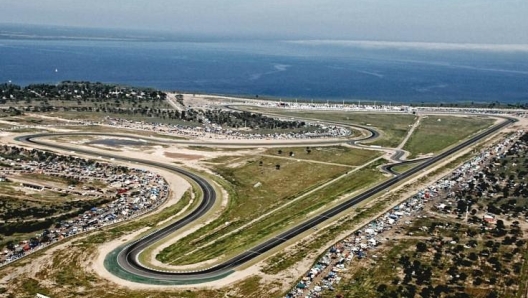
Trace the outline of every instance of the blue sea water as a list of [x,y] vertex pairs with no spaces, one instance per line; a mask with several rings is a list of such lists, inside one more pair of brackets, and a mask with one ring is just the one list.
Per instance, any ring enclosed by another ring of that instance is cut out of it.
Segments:
[[427,49],[372,48],[357,46],[345,46],[333,44],[296,43],[284,41],[218,41],[208,42],[146,41],[11,39],[0,39],[0,82],[11,81],[15,84],[24,85],[35,83],[57,83],[64,80],[96,81],[192,92],[273,97],[277,98],[329,100],[372,100],[408,103],[435,102],[475,102],[528,103],[528,52],[516,51],[445,50]]

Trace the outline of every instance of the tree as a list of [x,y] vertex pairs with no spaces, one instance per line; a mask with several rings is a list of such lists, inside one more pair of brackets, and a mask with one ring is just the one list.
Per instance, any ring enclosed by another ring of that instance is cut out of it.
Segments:
[[478,277],[476,277],[473,282],[473,285],[477,286],[481,285],[483,281],[482,278]]
[[9,241],[6,246],[7,248],[8,249],[14,251],[15,247],[15,245],[14,241]]
[[498,298],[499,296],[495,290],[493,290],[485,297],[488,298]]
[[280,164],[276,164],[275,168],[276,166],[276,170],[280,170]]
[[424,287],[421,292],[420,294],[423,298],[427,298],[431,297],[432,291],[432,290],[431,286],[427,287]]
[[416,251],[418,252],[422,252],[422,253],[427,251],[427,246],[426,244],[422,242],[418,242],[416,245]]
[[386,292],[387,288],[388,288],[387,285],[383,284],[380,284],[377,288],[377,292],[382,293]]

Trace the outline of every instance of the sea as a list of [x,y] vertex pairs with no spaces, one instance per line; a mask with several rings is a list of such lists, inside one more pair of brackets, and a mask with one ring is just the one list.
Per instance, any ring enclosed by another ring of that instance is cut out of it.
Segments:
[[9,82],[23,86],[38,83],[58,83],[66,80],[102,82],[154,88],[169,91],[231,95],[289,100],[356,101],[362,100],[410,104],[431,103],[479,103],[528,104],[528,45],[485,45],[401,42],[355,41],[244,39],[223,39],[199,40],[171,38],[107,37],[18,34],[0,28],[0,83]]

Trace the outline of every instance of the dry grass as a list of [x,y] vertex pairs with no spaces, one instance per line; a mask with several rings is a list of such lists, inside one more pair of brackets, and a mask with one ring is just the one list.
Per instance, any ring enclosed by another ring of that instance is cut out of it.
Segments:
[[438,116],[432,115],[422,119],[420,125],[418,126],[403,148],[412,154],[408,158],[413,158],[421,154],[436,153],[467,138],[480,130],[490,126],[494,123],[494,120],[488,118],[474,117]]
[[[272,155],[282,157],[290,157],[290,153],[295,154],[291,159],[310,160],[347,165],[348,166],[359,166],[377,157],[381,156],[381,153],[377,151],[356,149],[343,146],[329,146],[327,147],[295,147],[275,148],[266,150],[264,154]],[[281,150],[281,155],[277,152]]]

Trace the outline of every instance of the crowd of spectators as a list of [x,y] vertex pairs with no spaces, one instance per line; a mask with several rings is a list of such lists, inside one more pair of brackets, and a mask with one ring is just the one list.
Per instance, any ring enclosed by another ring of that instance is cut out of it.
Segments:
[[[9,241],[5,247],[0,249],[0,266],[7,264],[28,254],[63,239],[80,233],[98,229],[102,227],[124,221],[152,210],[158,206],[168,197],[169,187],[163,177],[150,171],[113,165],[103,162],[59,155],[35,149],[31,150],[15,147],[3,146],[0,151],[2,168],[0,170],[3,178],[1,183],[9,183],[9,175],[18,175],[22,172],[66,178],[80,183],[97,181],[102,184],[107,186],[103,189],[92,187],[86,187],[76,191],[75,186],[68,186],[68,190],[60,189],[54,189],[54,191],[75,193],[81,199],[94,194],[106,197],[105,204],[97,206],[91,206],[81,213],[55,222],[43,230],[36,232],[34,236],[22,241]],[[39,185],[30,185],[34,188]]]
[[[175,124],[167,124],[154,122],[136,121],[119,118],[106,117],[103,121],[97,123],[101,125],[108,125],[115,127],[141,130],[191,138],[239,139],[300,139],[323,138],[335,138],[347,136],[351,134],[350,130],[340,126],[326,125],[312,123],[308,123],[306,129],[298,131],[263,133],[253,133],[249,130],[227,128],[217,124],[211,123],[205,119],[201,126],[195,126]],[[96,123],[90,122],[92,125]]]
[[[296,285],[286,296],[287,298],[300,297],[306,297],[310,298],[321,297],[324,291],[334,291],[336,286],[341,280],[340,272],[347,271],[348,267],[352,265],[352,260],[367,258],[377,259],[380,257],[375,254],[369,256],[369,252],[378,245],[388,240],[384,234],[403,221],[408,225],[416,216],[427,217],[421,212],[429,201],[437,207],[451,205],[456,206],[457,202],[465,199],[455,195],[459,190],[470,188],[484,169],[493,165],[497,158],[502,158],[512,150],[518,150],[518,139],[528,139],[528,135],[521,130],[484,150],[479,154],[463,164],[451,173],[427,187],[368,224],[355,231],[351,235],[332,246],[301,279]],[[467,212],[466,207],[464,210],[452,211],[456,213],[463,214]],[[486,224],[486,215],[479,220],[482,224]],[[488,212],[487,216],[496,217]]]
[[447,113],[470,114],[487,114],[504,115],[508,114],[517,116],[526,117],[527,113],[526,108],[500,107],[501,106],[487,107],[457,107],[435,106],[415,106],[398,104],[394,104],[383,102],[377,104],[367,103],[361,104],[361,101],[356,103],[352,102],[341,103],[335,102],[320,103],[294,102],[254,101],[243,102],[249,105],[255,105],[267,108],[281,108],[290,110],[337,111],[351,111],[374,112],[393,112],[414,113],[418,112],[435,113]]

